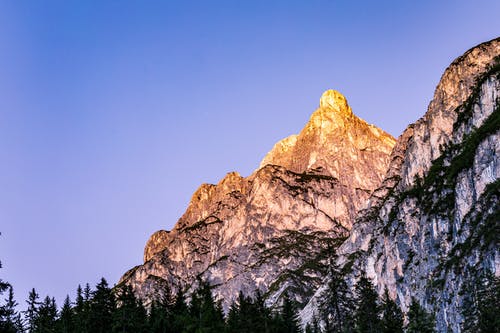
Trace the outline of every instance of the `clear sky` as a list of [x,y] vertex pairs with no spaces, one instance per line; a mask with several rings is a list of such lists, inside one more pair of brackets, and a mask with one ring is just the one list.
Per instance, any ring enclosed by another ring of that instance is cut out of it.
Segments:
[[102,275],[113,285],[126,270],[141,263],[144,244],[156,229],[170,229],[186,208],[192,193],[203,182],[215,183],[232,169],[249,176],[277,140],[299,131],[318,104],[321,93],[329,87],[343,92],[357,115],[398,137],[406,126],[424,114],[440,76],[451,61],[472,46],[500,35],[499,0],[451,1],[268,1],[27,1],[0,1],[0,232],[0,256],[3,266],[0,277],[13,283],[18,300],[24,303],[29,288],[35,287],[42,296],[54,295],[60,304],[68,292],[72,298],[79,282],[94,285]]

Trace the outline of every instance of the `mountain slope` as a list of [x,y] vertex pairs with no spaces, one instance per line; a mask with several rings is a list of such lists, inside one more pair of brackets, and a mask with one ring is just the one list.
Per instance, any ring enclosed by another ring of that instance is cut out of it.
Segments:
[[[392,154],[389,169],[381,186],[372,195],[367,209],[361,212],[347,239],[338,249],[338,264],[350,269],[346,277],[352,285],[364,271],[375,283],[380,294],[387,287],[390,295],[406,312],[413,296],[429,311],[436,314],[437,329],[441,332],[460,332],[463,319],[461,313],[464,301],[471,293],[466,287],[474,284],[486,271],[500,275],[499,239],[498,232],[500,225],[499,201],[500,153],[500,39],[496,39],[471,49],[452,63],[443,75],[426,114],[414,124],[409,126],[398,140]],[[307,323],[319,312],[320,295],[327,288],[325,283],[301,312],[302,320]]]
[[171,231],[159,231],[152,235],[145,247],[143,264],[132,269],[123,276],[120,282],[130,284],[138,295],[147,302],[158,296],[167,284],[172,290],[193,288],[200,277],[210,283],[216,296],[224,299],[226,310],[230,301],[235,298],[240,290],[247,294],[259,289],[266,293],[269,306],[277,301],[284,290],[294,291],[295,299],[304,304],[320,284],[326,265],[327,249],[338,246],[339,240],[346,236],[358,211],[365,203],[371,192],[379,183],[388,166],[389,156],[395,141],[390,135],[358,118],[352,112],[344,96],[330,89],[321,96],[320,104],[301,133],[277,144],[264,159],[259,169],[245,179],[236,173],[230,173],[216,185],[204,184],[195,192],[185,213]]

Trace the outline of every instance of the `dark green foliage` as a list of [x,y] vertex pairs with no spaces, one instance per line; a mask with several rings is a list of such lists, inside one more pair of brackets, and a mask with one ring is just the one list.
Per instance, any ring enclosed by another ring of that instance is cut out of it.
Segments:
[[409,322],[406,329],[406,333],[435,333],[435,321],[434,316],[425,311],[425,309],[413,298],[408,314],[408,318]]
[[149,313],[148,320],[149,332],[154,333],[166,333],[175,332],[173,329],[173,324],[174,318],[173,311],[173,307],[176,301],[172,294],[171,289],[166,285],[164,289],[160,294],[159,298],[154,300],[151,305]]
[[305,329],[305,333],[321,333],[321,331],[320,326],[316,317],[313,317],[312,322],[311,324],[307,324]]
[[354,328],[352,314],[355,307],[354,301],[350,290],[339,267],[332,262],[329,267],[328,282],[327,289],[322,295],[322,300],[320,304],[320,311],[321,319],[325,324],[326,333],[332,333],[353,332]]
[[394,301],[390,299],[387,288],[385,290],[384,295],[382,300],[381,309],[381,315],[382,315],[380,323],[381,332],[386,333],[403,333],[403,314],[401,310]]
[[363,333],[369,333],[380,332],[380,319],[379,321],[380,309],[378,303],[378,295],[370,279],[369,279],[363,274],[358,281],[355,287],[355,297],[356,309],[354,317],[355,328],[356,332]]
[[252,332],[257,331],[265,333],[267,332],[271,332],[272,326],[272,319],[270,311],[265,307],[263,298],[259,290],[254,298],[246,297],[240,292],[237,302],[232,304],[228,314],[226,332]]
[[82,287],[79,284],[77,288],[76,303],[74,309],[74,323],[75,325],[81,333],[86,333],[90,332],[89,329],[89,309],[88,302],[84,299]]
[[112,322],[113,313],[116,307],[114,295],[108,285],[107,281],[102,277],[101,280],[96,286],[95,292],[93,290],[92,297],[88,300],[89,306],[89,330],[94,333],[106,333],[111,331],[113,320]]
[[42,302],[37,310],[37,315],[34,321],[34,325],[33,330],[29,331],[32,333],[56,333],[56,321],[58,314],[57,307],[55,301],[55,299],[48,296],[46,296],[43,302]]
[[23,331],[23,327],[21,317],[19,313],[16,310],[17,303],[14,299],[13,287],[7,284],[8,286],[8,296],[5,300],[5,304],[0,307],[0,332],[7,333],[15,333]]
[[462,310],[462,314],[464,318],[462,325],[463,331],[467,333],[477,332],[481,333],[486,332],[496,333],[500,332],[500,318],[499,314],[500,304],[500,278],[494,276],[490,271],[471,283],[467,284],[462,292],[465,294],[465,298]]
[[71,306],[71,302],[69,296],[67,295],[65,299],[64,303],[61,309],[60,314],[57,325],[58,329],[58,332],[63,333],[70,333],[75,331],[74,319],[74,311],[72,307]]
[[147,318],[146,311],[139,300],[136,297],[131,287],[127,285],[123,285],[117,289],[116,300],[117,306],[113,314],[112,332],[121,333],[137,333],[146,332],[147,322]]
[[33,288],[30,292],[28,296],[28,300],[26,301],[27,305],[27,310],[23,312],[27,323],[27,328],[29,332],[33,332],[36,326],[36,320],[38,316],[38,307],[40,303],[38,302],[39,296],[35,289]]
[[185,296],[182,290],[179,289],[175,299],[175,302],[172,307],[172,332],[183,332],[184,328],[187,327],[190,320],[189,308],[187,304]]
[[297,333],[302,332],[300,325],[300,320],[299,322],[297,310],[291,299],[286,294],[283,299],[283,303],[281,311],[275,318],[275,324],[276,326],[274,332],[285,333]]
[[210,333],[208,332],[218,333],[223,332],[225,328],[224,317],[220,303],[216,303],[214,300],[208,283],[200,282],[198,289],[192,294],[192,298],[189,307],[189,313],[192,318],[184,332],[203,332]]

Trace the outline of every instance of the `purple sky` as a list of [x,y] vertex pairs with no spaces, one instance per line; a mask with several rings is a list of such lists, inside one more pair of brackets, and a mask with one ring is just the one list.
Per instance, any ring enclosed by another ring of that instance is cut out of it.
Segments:
[[0,232],[0,256],[3,266],[0,277],[13,283],[18,300],[24,303],[29,288],[35,287],[42,296],[54,295],[60,304],[67,292],[73,298],[78,283],[96,283],[102,275],[113,285],[126,270],[141,263],[143,247],[150,234],[159,229],[170,229],[185,209],[192,193],[203,182],[215,183],[232,169],[249,176],[276,141],[300,130],[318,104],[322,91],[335,88],[345,95],[357,115],[397,136],[407,125],[422,116],[444,69],[468,48],[500,35],[500,1],[451,1],[146,1],[7,1],[0,1]]

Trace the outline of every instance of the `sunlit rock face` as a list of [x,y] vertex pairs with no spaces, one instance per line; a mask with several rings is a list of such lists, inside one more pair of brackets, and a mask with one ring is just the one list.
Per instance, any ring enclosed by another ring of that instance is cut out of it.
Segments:
[[[387,287],[390,295],[407,312],[413,296],[429,311],[436,314],[438,332],[459,332],[462,321],[461,308],[466,294],[464,286],[486,271],[500,275],[499,239],[498,235],[500,186],[500,38],[471,49],[452,63],[442,76],[426,114],[415,123],[409,126],[399,138],[392,153],[389,169],[380,187],[372,193],[367,209],[360,212],[348,238],[338,249],[340,265],[351,268],[346,278],[352,286],[363,271],[373,280],[380,293]],[[313,316],[318,315],[320,296],[326,287],[322,285],[300,313],[304,323],[310,322]]]
[[388,167],[390,153],[395,141],[390,135],[354,115],[344,96],[334,90],[327,90],[320,99],[320,106],[312,115],[306,126],[299,134],[280,141],[264,159],[258,170],[245,179],[237,173],[230,173],[216,185],[203,184],[194,194],[186,211],[171,231],[158,231],[151,236],[144,249],[144,263],[127,272],[120,282],[132,285],[135,291],[146,303],[157,297],[166,284],[173,290],[195,287],[198,276],[212,284],[215,297],[223,298],[225,308],[242,291],[247,295],[259,289],[266,294],[268,305],[272,306],[285,290],[291,291],[300,303],[305,304],[321,282],[325,268],[327,249],[339,245],[339,240],[346,236],[358,211],[366,202],[372,190],[378,186]]
[[372,189],[379,185],[387,167],[387,157],[391,152],[395,142],[394,138],[375,126],[369,124],[354,115],[344,96],[335,90],[328,90],[321,95],[320,106],[312,115],[308,123],[300,133],[278,142],[262,161],[260,167],[263,167],[268,164],[280,165],[291,171],[297,172],[312,171],[337,178],[344,184],[349,184],[353,187],[368,190]]

